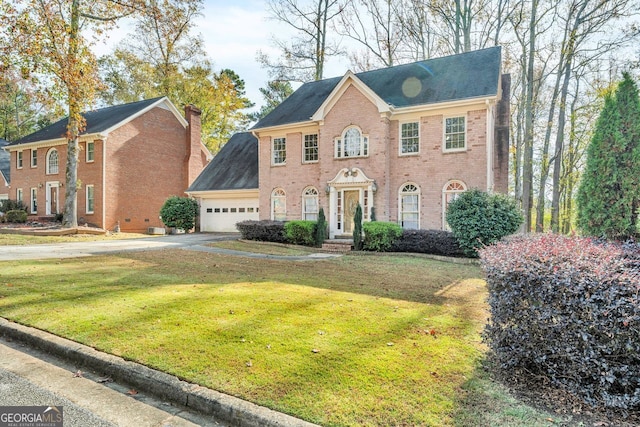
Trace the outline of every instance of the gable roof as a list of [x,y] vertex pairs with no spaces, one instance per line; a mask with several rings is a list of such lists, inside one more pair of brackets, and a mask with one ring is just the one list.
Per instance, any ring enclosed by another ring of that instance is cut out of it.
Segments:
[[437,58],[354,74],[349,72],[342,78],[333,78],[305,83],[270,113],[258,122],[252,129],[257,129],[309,121],[334,92],[340,83],[346,82],[349,75],[354,76],[353,80],[359,80],[392,108],[398,108],[493,96],[498,96],[501,62],[501,48],[497,46],[490,48]]
[[4,177],[7,183],[10,183],[10,154],[2,148],[10,143],[4,139],[0,138],[0,172]]
[[[102,108],[86,112],[82,114],[86,121],[86,129],[79,135],[88,135],[93,134],[106,133],[136,117],[148,110],[160,104],[165,103],[179,119],[184,125],[186,122],[175,108],[166,97],[158,97],[156,98],[119,105]],[[64,138],[67,131],[68,116],[46,127],[9,144],[9,146],[45,141],[56,140]]]
[[258,139],[249,132],[241,132],[233,135],[185,192],[232,190],[258,189]]

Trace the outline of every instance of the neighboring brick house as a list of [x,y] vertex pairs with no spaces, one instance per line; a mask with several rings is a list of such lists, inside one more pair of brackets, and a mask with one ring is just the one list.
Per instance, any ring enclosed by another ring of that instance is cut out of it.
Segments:
[[[80,153],[78,164],[78,222],[112,230],[118,226],[122,231],[145,232],[150,227],[164,227],[158,213],[167,197],[174,195],[182,195],[203,169],[211,155],[200,140],[200,111],[191,106],[185,107],[186,120],[166,97],[162,97],[85,112],[86,128],[79,137]],[[67,155],[66,134],[67,118],[10,144],[5,149],[10,152],[11,184],[10,198],[24,201],[32,218],[50,218],[63,210],[65,194],[64,190]]]
[[373,209],[377,220],[396,222],[405,228],[446,229],[445,213],[447,204],[461,192],[473,188],[506,193],[508,184],[509,76],[501,74],[501,48],[494,47],[486,49],[356,74],[348,72],[342,77],[306,83],[251,129],[259,142],[260,218],[281,220],[316,219],[319,208],[323,206],[332,237],[352,234],[354,209],[359,202],[363,209],[364,221],[370,221]]
[[9,198],[10,184],[10,156],[8,152],[2,149],[10,143],[4,139],[0,138],[0,201],[5,200]]

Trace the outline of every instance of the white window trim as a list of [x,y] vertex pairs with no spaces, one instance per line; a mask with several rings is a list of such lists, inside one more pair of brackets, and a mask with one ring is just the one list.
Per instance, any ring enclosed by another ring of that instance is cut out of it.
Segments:
[[31,214],[37,214],[37,188],[34,187],[30,189],[30,209],[29,209]]
[[[443,126],[442,141],[442,150],[444,153],[448,153],[463,152],[468,150],[468,134],[467,136],[468,125],[467,114],[448,115],[443,117],[442,126]],[[464,118],[464,148],[458,148],[446,149],[446,120],[454,118],[460,118]]]
[[[287,153],[286,146],[287,142],[286,137],[282,136],[280,137],[276,137],[272,138],[271,145],[271,165],[274,166],[282,166],[286,165],[286,156],[287,158],[286,151]],[[275,161],[275,147],[274,147],[276,140],[283,140],[284,142],[284,161],[277,163]]]
[[17,188],[16,191],[16,199],[19,203],[20,202],[24,203],[23,189],[21,188]]
[[[398,133],[399,131],[398,139],[399,143],[398,146],[398,150],[399,156],[415,156],[420,154],[421,150],[421,137],[420,120],[414,120],[412,121],[404,121],[399,123]],[[406,124],[411,124],[416,122],[418,126],[418,151],[414,152],[403,153],[403,145],[402,126]]]
[[[468,186],[461,180],[457,179],[453,179],[448,181],[443,187],[442,192],[442,229],[450,232],[450,228],[446,221],[446,211],[448,207],[447,198],[447,194],[460,194],[468,191]],[[463,190],[453,191],[446,190],[454,183],[459,184],[463,187]]]
[[[93,141],[88,141],[86,142],[85,151],[86,151],[85,155],[85,159],[86,163],[93,163],[95,160],[95,142]],[[89,144],[92,144],[93,148],[93,149],[91,152],[92,153],[94,158],[93,159],[89,159],[89,155],[90,153],[89,149]]]
[[22,169],[23,167],[24,160],[23,157],[23,151],[17,151],[16,154],[16,168],[18,169]]
[[[302,193],[302,220],[307,220],[307,215],[314,214],[317,220],[319,212],[319,192],[315,187],[311,186],[305,188]],[[307,211],[306,208],[307,206],[305,201],[310,198],[315,198],[316,204],[316,211]]]
[[[403,216],[404,212],[403,207],[403,195],[417,195],[417,212],[410,212],[413,213],[417,213],[417,228],[415,229],[420,229],[421,221],[421,188],[414,182],[406,182],[400,186],[398,193],[398,223],[404,230],[403,221]],[[409,185],[416,187],[416,192],[404,192],[403,189]]]
[[[85,188],[85,206],[86,214],[93,214],[95,211],[95,190],[94,185],[86,185]],[[89,210],[89,194],[90,188],[93,194],[93,209]]]
[[[30,164],[32,169],[33,168],[37,168],[37,149],[31,149]],[[35,153],[35,157],[34,155]]]
[[[340,136],[334,139],[334,159],[343,159],[364,158],[368,157],[371,150],[369,138],[368,134],[364,134],[359,126],[351,125],[344,129]],[[360,134],[360,153],[363,153],[363,154],[352,156],[345,155],[346,151],[346,145],[345,136],[347,132],[352,129],[356,129]],[[364,154],[365,150],[367,154]],[[340,144],[337,142],[340,141]],[[340,145],[340,148],[337,146]]]
[[[318,163],[319,159],[319,136],[316,132],[311,134],[304,134],[302,137],[302,163],[307,164]],[[306,160],[306,140],[305,140],[307,136],[312,136],[315,135],[316,137],[316,153],[317,157],[316,160]]]
[[286,191],[281,188],[277,188],[272,191],[270,199],[271,209],[271,220],[276,220],[275,217],[275,202],[276,198],[282,198],[284,201],[284,216],[286,219]]
[[[45,174],[48,175],[55,175],[59,174],[59,153],[57,149],[56,148],[52,148],[47,152],[46,157]],[[50,156],[51,156],[53,152],[56,152],[58,158],[57,171],[55,172],[51,172]]]

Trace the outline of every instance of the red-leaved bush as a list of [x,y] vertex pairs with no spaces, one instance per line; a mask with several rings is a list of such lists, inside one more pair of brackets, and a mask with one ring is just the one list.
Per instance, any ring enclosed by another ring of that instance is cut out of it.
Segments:
[[640,410],[640,244],[624,245],[600,242],[592,239],[543,234],[513,237],[480,250],[481,261],[487,277],[491,318],[485,332],[485,339],[490,347],[492,356],[503,370],[545,376],[553,383],[584,399],[589,404],[629,410]]

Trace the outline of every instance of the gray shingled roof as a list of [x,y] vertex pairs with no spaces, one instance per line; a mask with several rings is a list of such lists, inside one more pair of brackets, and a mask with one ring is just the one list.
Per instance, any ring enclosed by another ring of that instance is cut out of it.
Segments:
[[[125,104],[103,108],[83,113],[86,123],[86,129],[80,134],[89,134],[100,133],[125,120],[131,116],[163,98],[162,96],[157,98],[151,99]],[[15,145],[34,142],[51,140],[64,137],[67,131],[68,117],[9,144],[10,145]]]
[[[376,70],[359,73],[355,75],[388,104],[397,108],[497,95],[501,66],[501,47],[490,48]],[[277,107],[255,125],[254,129],[308,121],[338,84],[342,78],[331,78],[304,84]],[[409,80],[416,92],[407,96],[403,91],[403,84]]]
[[250,132],[245,132],[234,134],[190,186],[187,192],[219,190],[231,190],[258,189],[258,141]]
[[7,181],[10,182],[10,154],[1,148],[8,145],[10,143],[4,139],[0,138],[0,171],[4,176]]

